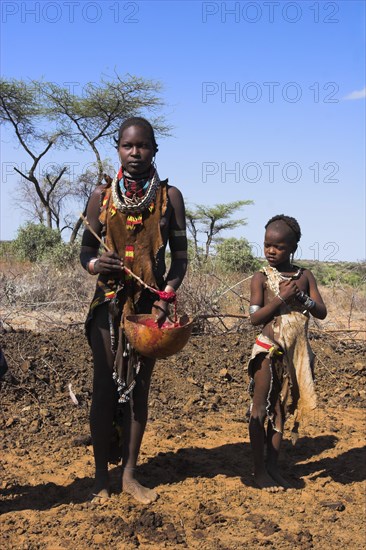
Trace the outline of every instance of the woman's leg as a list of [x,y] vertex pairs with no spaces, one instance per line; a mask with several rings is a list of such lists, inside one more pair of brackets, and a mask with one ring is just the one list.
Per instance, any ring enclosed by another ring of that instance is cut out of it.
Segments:
[[109,485],[108,466],[109,452],[112,433],[112,425],[117,399],[116,385],[112,377],[113,372],[114,356],[111,350],[108,316],[108,304],[96,307],[90,329],[90,337],[94,363],[94,373],[92,401],[90,415],[90,422],[95,464],[95,480],[94,493],[102,497],[109,497]]
[[251,415],[249,423],[249,432],[254,462],[254,475],[257,485],[261,488],[272,492],[280,489],[278,485],[267,471],[264,456],[264,451],[265,433],[264,424],[266,417],[266,409],[268,393],[270,389],[271,379],[270,360],[261,354],[255,359],[254,370],[254,391]]
[[147,504],[153,501],[157,498],[157,494],[152,490],[142,486],[135,478],[135,470],[142,440],[146,425],[148,413],[148,400],[151,377],[153,369],[156,360],[143,358],[142,363],[130,401],[124,406],[123,425],[123,450],[122,473],[122,487],[124,491],[134,496],[139,502]]

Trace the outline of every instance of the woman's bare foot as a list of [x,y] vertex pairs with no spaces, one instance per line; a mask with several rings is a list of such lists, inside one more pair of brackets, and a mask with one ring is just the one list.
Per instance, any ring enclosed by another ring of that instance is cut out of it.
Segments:
[[276,468],[272,468],[268,466],[267,469],[269,474],[282,488],[287,489],[293,489],[293,487],[287,480],[283,478]]
[[96,471],[94,487],[93,488],[91,496],[91,500],[95,500],[95,502],[101,499],[106,499],[110,497],[110,490],[108,470],[106,473],[104,470],[101,472]]
[[136,479],[132,478],[128,480],[123,480],[122,484],[122,488],[123,492],[129,494],[135,498],[139,502],[143,504],[149,504],[157,499],[159,495],[155,491],[143,486],[142,486]]
[[255,474],[254,477],[256,483],[259,488],[272,493],[276,492],[280,492],[284,490],[283,486],[279,485],[267,472],[264,472],[260,474]]

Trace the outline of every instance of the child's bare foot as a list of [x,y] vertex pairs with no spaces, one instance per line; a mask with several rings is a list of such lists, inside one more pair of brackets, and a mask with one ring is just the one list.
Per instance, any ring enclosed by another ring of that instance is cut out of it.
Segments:
[[136,479],[132,478],[123,482],[122,487],[123,492],[127,493],[134,497],[137,501],[143,504],[149,504],[153,502],[158,498],[158,494],[154,491],[148,488],[141,485]]
[[293,489],[293,487],[287,480],[283,478],[276,468],[272,468],[268,466],[267,469],[269,474],[282,488],[287,489]]
[[259,488],[272,493],[276,492],[280,492],[284,490],[283,486],[279,485],[276,480],[275,480],[266,472],[262,472],[264,473],[254,475],[254,477],[255,481]]

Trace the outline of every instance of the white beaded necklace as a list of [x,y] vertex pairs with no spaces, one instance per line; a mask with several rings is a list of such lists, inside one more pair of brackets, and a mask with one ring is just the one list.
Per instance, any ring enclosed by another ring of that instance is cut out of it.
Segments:
[[298,268],[297,272],[292,275],[287,276],[280,273],[275,267],[269,266],[263,267],[263,271],[267,277],[269,287],[277,296],[279,292],[279,284],[281,281],[292,280],[297,278],[301,275],[302,267]]
[[129,198],[119,189],[118,180],[118,175],[117,173],[111,184],[113,201],[116,208],[121,212],[131,214],[136,213],[140,213],[148,208],[154,200],[158,188],[160,184],[160,179],[156,169],[150,181],[147,189],[143,197],[137,197]]

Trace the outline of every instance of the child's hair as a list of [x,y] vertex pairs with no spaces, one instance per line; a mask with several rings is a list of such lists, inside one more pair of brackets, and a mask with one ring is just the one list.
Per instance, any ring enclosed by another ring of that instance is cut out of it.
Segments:
[[296,219],[292,217],[281,214],[282,215],[277,215],[273,217],[269,220],[265,226],[265,230],[272,223],[277,221],[281,221],[285,223],[294,233],[296,238],[296,243],[298,243],[301,237],[301,232],[300,227]]
[[119,129],[118,135],[118,139],[115,139],[117,149],[122,136],[124,131],[128,128],[132,126],[139,126],[145,129],[150,135],[150,137],[155,153],[158,151],[158,146],[155,137],[154,130],[152,126],[145,118],[141,117],[130,117],[124,121],[121,125]]

